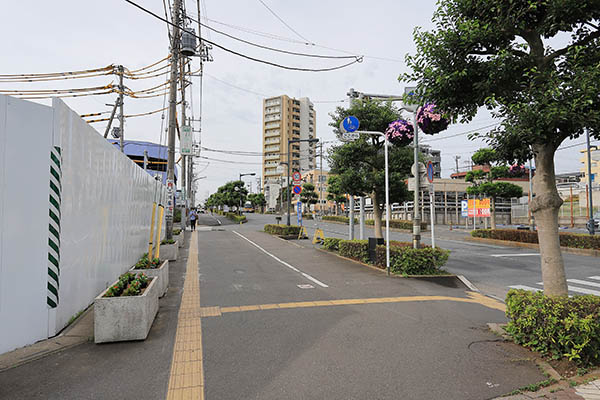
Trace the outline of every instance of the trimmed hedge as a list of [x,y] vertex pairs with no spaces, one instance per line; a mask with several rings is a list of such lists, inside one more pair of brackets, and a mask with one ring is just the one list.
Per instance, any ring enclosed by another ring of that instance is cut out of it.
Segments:
[[[438,248],[424,247],[417,249],[412,248],[412,243],[406,242],[392,242],[390,248],[390,270],[392,273],[406,275],[437,275],[447,273],[441,269],[447,261],[450,253],[448,250]],[[376,266],[382,268],[386,268],[386,248],[383,244],[376,247]]]
[[264,226],[264,231],[269,234],[285,236],[290,235],[298,235],[300,230],[300,226],[292,226],[272,224],[268,224]]
[[[513,241],[525,243],[533,243],[538,244],[538,236],[537,231],[532,231],[505,229],[479,229],[471,232],[472,237],[486,238],[500,240]],[[594,236],[586,234],[564,233],[559,231],[560,244],[561,246],[575,248],[600,250],[600,236]]]
[[363,262],[367,263],[369,262],[368,245],[368,240],[340,240],[338,246],[340,255],[346,257]]
[[[408,230],[412,230],[412,221],[390,219],[390,228]],[[349,223],[349,218],[345,216],[324,216],[321,218],[325,221],[332,221],[336,222]],[[370,219],[365,220],[365,225],[374,225],[374,220]],[[427,224],[423,222],[421,224],[421,229],[424,230],[427,228]],[[385,220],[386,219],[382,220],[383,227],[385,230]],[[355,224],[358,224],[359,222],[357,218],[355,218]]]
[[229,212],[225,214],[226,218],[227,218],[237,223],[242,222],[246,222],[247,219],[245,215],[239,215],[235,213]]
[[323,245],[323,249],[331,251],[339,251],[339,242],[343,240],[344,239],[336,238],[324,238]]
[[555,359],[565,357],[581,365],[598,365],[600,361],[600,298],[592,295],[553,298],[546,296],[541,292],[533,293],[528,291],[511,289],[508,293],[506,298],[507,316],[510,320],[507,327],[507,331],[514,339],[516,343],[523,345]]

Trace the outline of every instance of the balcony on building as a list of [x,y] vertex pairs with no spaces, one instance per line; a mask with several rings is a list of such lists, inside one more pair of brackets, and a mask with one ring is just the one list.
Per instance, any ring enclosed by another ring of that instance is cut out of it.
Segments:
[[272,160],[279,160],[280,156],[279,154],[266,154],[265,157],[265,161]]
[[265,118],[265,122],[274,121],[279,121],[281,119],[281,115],[279,114],[272,114],[270,115],[266,115]]
[[269,129],[265,131],[265,137],[275,137],[273,136],[279,137],[280,135],[280,130],[278,129]]
[[281,104],[281,100],[278,96],[278,98],[275,98],[266,100],[265,105],[268,106],[276,106]]
[[265,128],[267,129],[278,128],[280,127],[280,123],[278,122],[268,122],[265,124]]

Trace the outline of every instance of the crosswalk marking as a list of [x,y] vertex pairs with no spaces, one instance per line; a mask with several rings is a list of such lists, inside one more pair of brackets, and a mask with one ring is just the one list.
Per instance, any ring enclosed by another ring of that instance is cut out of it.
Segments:
[[571,291],[580,293],[596,295],[596,296],[600,296],[600,291],[593,290],[577,287],[569,285],[568,288]]
[[513,285],[508,287],[514,289],[519,289],[531,291],[538,292],[536,291],[541,291],[541,289],[531,287],[523,285]]
[[600,287],[600,283],[584,281],[585,280],[573,279],[567,279],[567,282],[569,282],[577,284],[590,286],[595,287]]
[[[600,288],[600,283],[581,279],[567,279],[569,292],[579,293],[600,296],[600,289],[595,290],[580,286],[585,286],[597,288]],[[512,289],[519,289],[536,292],[542,291],[544,289],[523,285],[513,285],[508,287]],[[600,281],[600,276],[590,276],[585,279],[590,279]],[[543,288],[543,282],[536,282],[535,285],[539,285]],[[580,285],[575,287],[573,284]],[[570,294],[569,297],[573,297]]]

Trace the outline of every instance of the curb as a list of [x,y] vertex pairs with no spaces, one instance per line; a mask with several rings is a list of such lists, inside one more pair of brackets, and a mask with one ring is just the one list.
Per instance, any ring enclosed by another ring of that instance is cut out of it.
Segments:
[[[58,335],[35,343],[0,355],[0,372],[15,368],[31,362],[90,341],[93,337],[93,303],[78,317]],[[82,322],[89,322],[88,318],[91,319],[90,329],[83,325]]]
[[[511,241],[495,239],[483,238],[471,237],[467,236],[464,240],[466,241],[477,242],[492,244],[501,245],[509,247],[515,247],[537,249],[539,250],[539,245],[534,243],[527,243]],[[561,246],[561,251],[567,253],[585,256],[600,257],[600,250],[590,249],[583,249],[567,247]]]

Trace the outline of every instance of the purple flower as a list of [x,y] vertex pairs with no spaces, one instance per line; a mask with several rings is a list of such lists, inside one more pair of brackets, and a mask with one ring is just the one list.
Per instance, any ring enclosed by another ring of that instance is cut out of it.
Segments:
[[400,119],[390,123],[388,127],[385,132],[387,139],[392,143],[396,145],[405,145],[409,143],[413,140],[414,134],[414,126],[405,120]]

